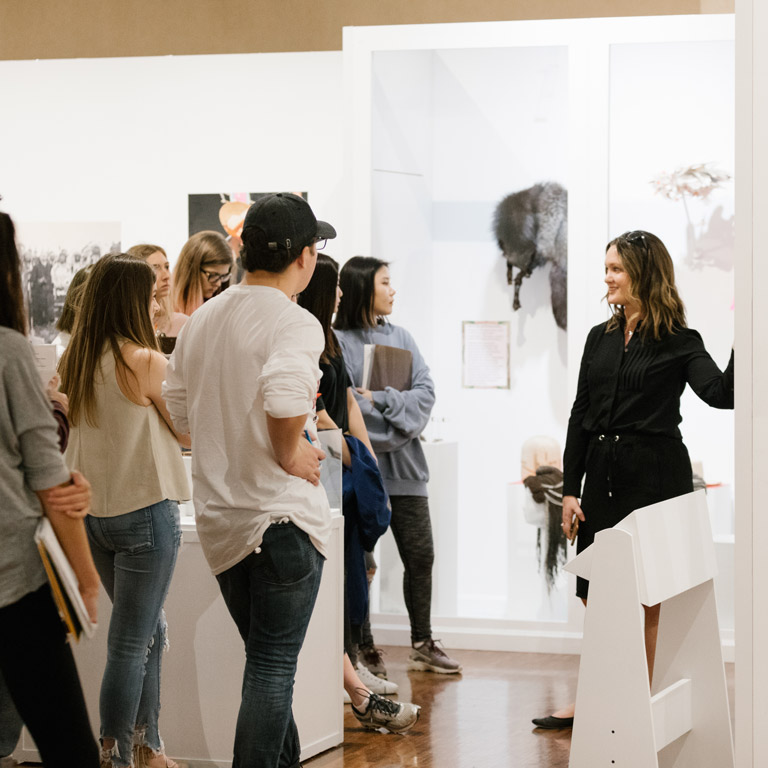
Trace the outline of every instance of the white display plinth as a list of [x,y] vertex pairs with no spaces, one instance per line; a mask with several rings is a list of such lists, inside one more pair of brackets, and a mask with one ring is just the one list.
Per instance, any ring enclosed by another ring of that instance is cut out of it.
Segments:
[[[458,443],[450,441],[430,441],[422,443],[430,475],[427,487],[435,554],[432,582],[432,617],[452,617],[457,615],[458,528]],[[387,529],[377,546],[379,573],[373,584],[371,609],[375,621],[381,620],[381,614],[405,614],[406,610],[403,596],[403,567],[391,530]],[[384,632],[376,632],[378,642],[398,642],[397,637]]]
[[[613,528],[597,533],[594,543],[565,568],[590,581],[569,768],[590,768],[615,765],[627,768],[732,768],[734,762],[732,736],[714,593],[716,561],[705,493],[700,491],[637,510]],[[644,641],[642,604],[649,606],[662,603],[654,673],[654,696],[650,690]]]
[[[202,552],[195,525],[192,502],[181,505],[183,540],[165,607],[167,617],[169,650],[163,657],[160,730],[170,756],[195,768],[231,766],[236,722],[240,701],[245,657],[243,643]],[[331,535],[318,596],[298,663],[293,704],[304,760],[343,742],[343,516],[334,508]],[[99,733],[99,692],[107,655],[107,633],[112,606],[102,588],[99,603],[99,629],[93,640],[81,642],[74,651],[92,726]],[[26,728],[14,756],[19,761],[39,762],[39,754]],[[186,455],[185,462],[191,487],[191,460]],[[335,483],[336,475],[324,467],[325,474]],[[334,439],[332,434],[322,433],[320,439]]]

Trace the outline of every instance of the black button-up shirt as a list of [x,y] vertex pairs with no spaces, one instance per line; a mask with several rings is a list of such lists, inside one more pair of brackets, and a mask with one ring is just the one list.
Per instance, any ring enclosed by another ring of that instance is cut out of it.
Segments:
[[606,334],[606,322],[591,329],[587,339],[580,369],[577,392],[569,421],[564,458],[564,495],[580,496],[588,442],[594,434],[629,434],[667,437],[680,439],[680,398],[687,383],[705,403],[718,408],[734,408],[734,353],[723,373],[707,352],[698,331],[686,328],[664,334],[660,340],[644,339],[636,332],[625,349],[623,329],[618,328]]

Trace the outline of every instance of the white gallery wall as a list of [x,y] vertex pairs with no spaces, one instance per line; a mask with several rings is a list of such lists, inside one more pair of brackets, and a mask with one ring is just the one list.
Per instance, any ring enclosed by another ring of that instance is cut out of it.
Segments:
[[0,98],[5,106],[0,124],[0,191],[2,208],[20,223],[114,221],[122,223],[122,247],[144,241],[164,246],[173,262],[187,237],[188,193],[299,190],[308,192],[310,203],[325,220],[338,222],[343,204],[342,106],[343,102],[342,54],[335,52],[309,53],[0,62]]

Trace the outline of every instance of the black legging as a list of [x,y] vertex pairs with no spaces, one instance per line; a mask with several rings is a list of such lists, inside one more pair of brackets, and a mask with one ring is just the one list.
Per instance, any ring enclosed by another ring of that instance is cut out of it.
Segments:
[[99,752],[90,724],[74,659],[48,586],[44,586],[0,610],[0,670],[17,709],[33,738],[46,768],[99,768]]
[[403,591],[411,626],[411,642],[417,643],[431,638],[431,617],[432,571],[434,560],[434,548],[428,502],[427,497],[417,496],[393,495],[390,499],[392,508],[391,527],[404,568]]

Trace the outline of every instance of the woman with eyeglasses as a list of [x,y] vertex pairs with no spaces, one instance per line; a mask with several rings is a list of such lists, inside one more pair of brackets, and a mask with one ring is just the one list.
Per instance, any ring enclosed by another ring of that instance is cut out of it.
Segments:
[[[578,525],[578,553],[591,545],[597,532],[612,527],[636,509],[692,492],[692,466],[680,432],[680,398],[687,384],[709,406],[724,409],[734,408],[734,353],[723,373],[705,350],[701,335],[686,325],[685,308],[676,288],[673,262],[661,239],[646,231],[632,231],[611,240],[606,247],[605,268],[606,300],[611,309],[611,319],[591,329],[583,353],[576,397],[570,414],[564,457],[562,528],[569,538],[574,525]],[[645,642],[649,674],[652,678],[660,605],[645,607]],[[553,729],[573,726],[573,704],[549,716],[532,720],[537,727]],[[587,605],[588,581],[578,578],[577,595]]]
[[62,388],[69,398],[70,438],[66,453],[67,463],[92,477],[93,499],[86,527],[95,564],[113,606],[107,640],[107,660],[100,692],[101,768],[174,768],[175,763],[166,757],[158,729],[161,660],[167,639],[167,626],[163,609],[181,541],[178,502],[191,498],[179,445],[189,448],[190,438],[174,430],[161,390],[168,362],[159,350],[151,320],[156,312],[155,274],[147,264],[125,254],[109,255],[96,262],[85,285],[70,342],[59,365]]
[[127,254],[146,262],[152,268],[156,278],[156,299],[159,309],[153,318],[153,323],[158,336],[175,339],[188,318],[188,315],[174,311],[172,300],[172,283],[170,265],[166,252],[161,246],[150,244],[137,244],[128,249]]
[[174,268],[172,293],[174,310],[189,316],[205,302],[225,289],[230,282],[234,261],[231,249],[224,236],[214,231],[201,231],[190,237],[183,247]]

